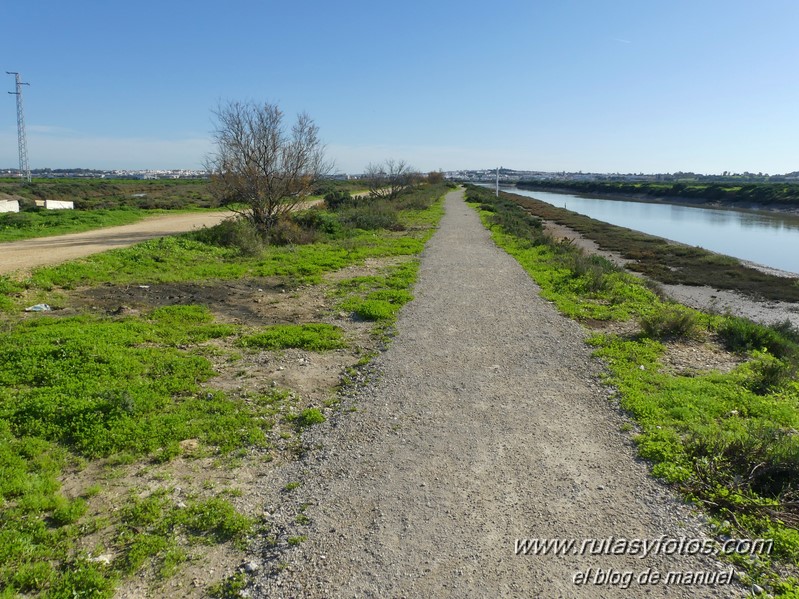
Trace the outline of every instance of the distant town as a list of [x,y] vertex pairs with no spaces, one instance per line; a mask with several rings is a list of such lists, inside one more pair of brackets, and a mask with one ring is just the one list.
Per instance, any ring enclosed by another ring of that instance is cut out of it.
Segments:
[[[499,179],[500,184],[509,185],[524,181],[547,180],[653,182],[726,182],[757,183],[799,183],[799,171],[775,175],[748,172],[736,173],[726,171],[721,174],[702,174],[687,172],[648,174],[640,173],[589,173],[584,172],[516,170],[505,168],[443,171],[445,178],[455,181],[493,183]],[[132,169],[102,170],[81,168],[62,169],[31,169],[31,177],[52,179],[63,178],[136,179],[143,180],[174,179],[196,179],[207,178],[210,174],[205,170],[179,169],[138,170]],[[20,170],[12,168],[0,169],[0,177],[14,178],[20,176]],[[363,174],[330,174],[329,179],[358,179],[364,176]]]
[[495,169],[452,171],[444,173],[446,178],[457,181],[491,183],[495,182],[499,179],[500,184],[509,185],[524,181],[548,180],[587,181],[661,182],[709,182],[774,183],[799,183],[799,171],[785,174],[773,175],[746,172],[740,173],[725,172],[720,175],[711,175],[685,172],[649,174],[639,173],[601,173],[569,172],[564,171],[556,172],[516,170],[501,168]]

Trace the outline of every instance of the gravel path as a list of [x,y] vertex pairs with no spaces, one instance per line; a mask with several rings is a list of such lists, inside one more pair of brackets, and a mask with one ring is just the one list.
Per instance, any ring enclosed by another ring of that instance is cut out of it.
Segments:
[[[398,335],[376,362],[377,378],[347,402],[337,418],[313,429],[306,440],[314,449],[300,462],[286,467],[270,487],[295,479],[302,485],[291,493],[264,491],[272,524],[308,539],[291,548],[283,541],[272,564],[282,562],[281,568],[264,568],[250,595],[261,597],[730,597],[742,595],[736,586],[660,585],[594,585],[598,568],[637,575],[649,568],[660,571],[722,571],[728,568],[710,559],[663,555],[644,558],[620,555],[567,556],[515,555],[515,540],[528,537],[660,539],[663,535],[708,538],[696,519],[635,461],[628,434],[619,432],[623,421],[597,379],[600,368],[585,345],[582,327],[562,317],[538,295],[538,288],[511,257],[496,247],[459,191],[448,194],[442,226],[426,247],[414,300],[400,313]],[[575,585],[572,576],[590,568],[587,585]],[[301,504],[310,525],[293,524]]]
[[181,233],[205,226],[212,226],[231,215],[229,211],[209,212],[187,213],[150,217],[136,223],[93,230],[85,232],[24,240],[0,244],[0,274],[21,270],[29,270],[40,266],[56,264],[66,261],[117,248],[126,247],[153,238]]

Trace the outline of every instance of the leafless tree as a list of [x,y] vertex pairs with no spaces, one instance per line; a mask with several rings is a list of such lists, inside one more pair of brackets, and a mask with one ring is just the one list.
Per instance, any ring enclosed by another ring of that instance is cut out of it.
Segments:
[[364,175],[369,187],[369,193],[372,198],[394,199],[402,192],[414,186],[418,178],[417,173],[403,160],[388,159],[382,163],[371,163],[366,167]]
[[244,206],[233,210],[247,217],[260,232],[267,233],[277,221],[310,195],[316,181],[330,170],[332,165],[325,160],[324,147],[318,136],[318,127],[306,113],[300,113],[289,131],[284,124],[284,115],[277,105],[268,103],[263,104],[231,102],[214,111],[217,121],[213,136],[217,150],[206,159],[206,168],[211,174],[210,192],[224,205]]

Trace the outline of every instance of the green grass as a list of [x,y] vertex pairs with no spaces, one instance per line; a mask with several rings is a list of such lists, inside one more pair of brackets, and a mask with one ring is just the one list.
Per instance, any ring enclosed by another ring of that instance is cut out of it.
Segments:
[[299,428],[303,428],[319,424],[325,421],[325,418],[321,411],[317,408],[307,408],[298,415],[295,422]]
[[400,308],[414,297],[409,290],[415,282],[419,264],[418,260],[412,260],[383,270],[382,275],[356,277],[340,281],[333,294],[341,298],[337,305],[338,309],[350,312],[362,320],[378,322],[384,327],[393,323]]
[[308,323],[299,325],[275,325],[267,327],[255,334],[242,337],[239,342],[243,347],[276,350],[290,348],[297,348],[312,351],[322,351],[343,348],[347,346],[341,329],[332,325],[320,323]]
[[[537,226],[519,235],[510,235],[498,222],[515,223],[513,212],[520,209],[505,201],[494,202],[490,193],[475,188],[469,195],[498,244],[513,255],[542,288],[542,296],[554,302],[565,315],[582,320],[637,320],[642,326],[638,335],[594,334],[589,341],[607,366],[606,383],[616,389],[622,407],[635,421],[640,432],[636,437],[639,453],[651,462],[653,473],[676,486],[689,498],[708,509],[719,522],[726,522],[723,533],[742,538],[774,538],[774,554],[762,556],[758,566],[742,561],[737,564],[762,584],[770,584],[788,597],[799,589],[794,582],[779,582],[779,564],[799,565],[799,489],[795,488],[799,475],[799,383],[795,377],[799,353],[799,333],[786,324],[768,328],[737,317],[702,313],[661,300],[643,281],[608,267],[592,274],[579,250],[539,235]],[[662,359],[670,341],[684,337],[706,339],[716,337],[730,349],[744,355],[748,360],[728,373],[671,374],[664,369]],[[493,210],[479,210],[479,204],[489,204]],[[511,212],[498,221],[497,212]]]

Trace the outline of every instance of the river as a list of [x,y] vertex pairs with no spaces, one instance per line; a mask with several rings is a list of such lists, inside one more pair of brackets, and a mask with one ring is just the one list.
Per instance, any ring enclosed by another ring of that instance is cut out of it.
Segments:
[[661,203],[639,202],[621,199],[613,200],[568,194],[510,188],[503,188],[506,191],[533,198],[606,222],[720,253],[792,273],[799,273],[799,216],[783,213],[696,207]]

